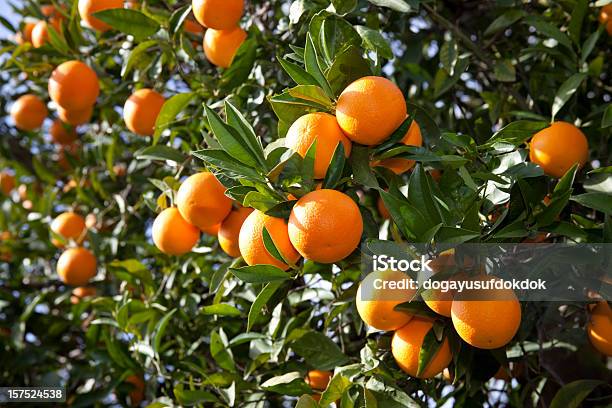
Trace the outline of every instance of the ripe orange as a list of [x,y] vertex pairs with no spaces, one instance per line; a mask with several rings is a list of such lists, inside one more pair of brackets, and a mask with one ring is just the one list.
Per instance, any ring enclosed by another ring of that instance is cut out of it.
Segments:
[[314,177],[318,179],[324,178],[333,156],[335,150],[339,143],[343,144],[346,158],[350,155],[351,149],[351,142],[344,134],[338,125],[335,117],[327,113],[319,112],[315,113],[310,113],[300,117],[292,124],[287,133],[284,146],[298,153],[300,156],[305,157],[312,144],[316,141],[316,148],[314,164]]
[[70,298],[71,303],[73,304],[77,304],[81,301],[80,300],[88,297],[92,297],[96,295],[96,291],[95,287],[79,286],[81,287],[74,288],[72,292],[72,296]]
[[22,96],[13,103],[10,112],[12,118],[15,123],[15,126],[21,130],[30,131],[40,128],[48,114],[47,108],[45,104],[38,96],[31,94],[27,94]]
[[60,120],[56,119],[53,123],[50,129],[50,135],[53,141],[54,142],[63,145],[72,144],[78,137],[76,131],[72,126],[66,125]]
[[363,220],[358,206],[349,196],[336,190],[322,189],[313,191],[300,198],[294,206],[290,215],[288,227],[289,237],[293,245],[304,258],[323,263],[332,263],[337,262],[347,257],[356,249],[359,244],[363,230]]
[[1,173],[0,171],[0,188],[3,194],[5,195],[9,195],[14,188],[15,186],[15,177],[10,173],[6,171],[2,171]]
[[218,67],[227,68],[231,65],[233,59],[237,51],[245,40],[247,36],[247,33],[239,27],[227,30],[222,30],[208,29],[205,34],[203,44],[205,55],[210,62]]
[[203,27],[195,21],[190,18],[189,18],[184,21],[184,26],[183,28],[185,32],[188,32],[192,34],[199,35],[204,33],[204,27]]
[[158,249],[162,252],[169,255],[182,255],[190,251],[197,243],[200,237],[200,232],[197,228],[186,221],[181,215],[176,207],[170,207],[165,209],[157,215],[153,224],[152,231],[153,240]]
[[582,131],[570,123],[564,122],[555,122],[550,126],[544,129],[535,134],[531,140],[530,145],[530,160],[541,167],[546,174],[552,177],[560,178],[577,162],[581,168],[586,162],[589,155],[589,148],[587,139]]
[[[64,212],[56,217],[51,223],[50,228],[52,232],[64,238],[66,241],[73,240],[78,244],[82,243],[85,237],[87,230],[86,224],[83,217],[73,212]],[[51,242],[57,247],[62,248],[65,246],[59,239],[52,238]]]
[[58,11],[54,5],[44,5],[40,8],[42,15],[49,18],[54,17],[56,17],[61,18],[62,16],[60,12]]
[[91,108],[94,105],[99,94],[99,86],[98,77],[94,70],[84,63],[76,60],[72,60],[63,63],[54,70],[49,80],[48,89],[51,99],[66,110],[79,111]]
[[94,17],[93,14],[100,11],[110,9],[123,8],[124,4],[124,0],[78,0],[78,11],[83,22],[89,27],[95,30],[101,31],[105,31],[111,28],[109,25]]
[[607,4],[601,8],[599,16],[599,22],[606,25],[606,30],[610,36],[611,34],[612,36],[612,4]]
[[80,247],[76,248],[70,248],[63,252],[57,263],[57,271],[60,278],[65,284],[76,286],[83,286],[87,284],[89,280],[96,275],[97,262],[95,256],[87,249]]
[[144,399],[145,385],[142,375],[130,375],[125,381],[133,386],[132,390],[129,392],[130,402],[132,406],[139,406],[143,399]]
[[366,145],[376,145],[388,138],[401,124],[405,120],[407,113],[406,102],[400,89],[392,82],[386,78],[374,76],[368,76],[359,79],[350,84],[340,95],[336,108],[336,115],[338,123],[348,138],[354,142]]
[[137,134],[145,136],[152,136],[155,130],[155,123],[161,109],[165,102],[164,96],[153,90],[144,88],[133,93],[127,100],[124,106],[123,115],[125,123],[129,130]]
[[268,251],[265,246],[263,236],[264,226],[274,242],[275,246],[282,255],[285,260],[294,265],[299,260],[300,256],[290,242],[286,223],[284,219],[269,216],[255,209],[246,219],[243,223],[239,235],[239,250],[246,263],[250,265],[268,264],[287,270],[290,266],[273,257]]
[[25,43],[31,43],[32,39],[32,32],[36,24],[37,23],[31,22],[26,22],[23,26],[23,28],[21,32],[16,35],[16,42],[21,45]]
[[226,30],[237,26],[243,13],[244,5],[244,0],[192,0],[192,6],[194,15],[200,24],[211,29],[220,30]]
[[591,343],[597,350],[608,357],[612,357],[612,310],[606,301],[601,301],[591,310],[590,321],[587,326],[587,333]]
[[241,207],[236,210],[232,210],[228,216],[222,221],[218,234],[219,243],[224,252],[230,256],[236,258],[240,256],[239,241],[239,236],[242,225],[245,219],[252,213],[253,208]]
[[[513,291],[504,289],[467,289],[462,292],[455,294],[451,309],[451,315],[454,328],[462,339],[472,346],[483,349],[495,349],[504,346],[511,341],[518,330],[521,322],[521,309],[520,304]],[[480,276],[472,279],[483,283],[488,282],[499,281],[499,279],[489,276]]]
[[[404,173],[414,167],[416,161],[402,158],[388,158],[374,164],[378,166],[386,167],[398,175]],[[421,147],[423,142],[420,128],[416,121],[413,121],[404,137],[401,141],[404,145]]]
[[326,389],[333,376],[333,372],[329,371],[315,370],[310,370],[307,374],[305,381],[312,389],[322,391]]
[[433,324],[430,320],[418,317],[415,317],[404,326],[395,332],[392,339],[391,348],[394,359],[403,371],[413,377],[422,378],[431,378],[440,373],[449,365],[452,359],[448,338],[444,338],[443,343],[429,363],[420,375],[417,375],[418,371],[420,353],[423,342],[429,331],[432,330]]
[[81,110],[68,110],[64,109],[60,106],[58,106],[57,113],[59,119],[65,123],[69,124],[73,126],[78,126],[86,123],[90,121],[93,111],[93,105]]
[[[425,302],[431,310],[443,316],[451,317],[451,310],[454,293],[451,291],[444,292],[439,289],[430,289],[422,293],[422,296]],[[453,249],[442,252],[431,261],[430,266],[434,274],[447,272],[456,265],[455,258],[455,253]],[[463,279],[467,276],[461,273],[449,278],[449,280],[459,279]]]
[[213,236],[217,236],[221,226],[221,223],[209,227],[203,228],[200,230],[205,234]]
[[356,297],[356,304],[357,310],[362,320],[369,325],[379,330],[389,331],[398,329],[402,327],[412,319],[412,315],[404,311],[394,310],[395,306],[410,301],[416,292],[416,290],[406,289],[398,289],[380,286],[389,282],[395,282],[395,284],[410,277],[408,275],[399,271],[388,270],[386,271],[376,271],[367,275],[359,285]]
[[53,18],[47,22],[43,20],[36,23],[32,31],[31,36],[31,42],[35,48],[40,48],[49,41],[49,24],[59,33],[61,33],[61,23],[59,19]]
[[187,178],[181,185],[176,196],[176,204],[182,216],[186,221],[199,228],[204,229],[218,224],[228,216],[232,207],[232,200],[225,195],[226,188],[220,183],[212,173],[205,171],[193,175]]

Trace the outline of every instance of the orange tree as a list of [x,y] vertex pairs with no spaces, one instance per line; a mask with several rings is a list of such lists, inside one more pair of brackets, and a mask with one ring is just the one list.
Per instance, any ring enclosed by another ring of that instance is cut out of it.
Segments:
[[[607,406],[611,401],[609,358],[612,353],[612,316],[608,280],[590,302],[518,302],[514,293],[493,293],[479,305],[457,296],[400,292],[396,301],[374,292],[370,300],[362,300],[361,248],[377,240],[431,244],[543,242],[606,243],[612,239],[610,171],[610,39],[612,16],[607,0],[521,3],[514,1],[331,0],[259,1],[224,0],[162,1],[27,0],[11,5],[22,20],[0,19],[15,36],[2,40],[0,270],[0,386],[65,386],[69,406],[281,406],[404,407],[455,404],[459,406]],[[440,262],[455,262],[451,251]]]

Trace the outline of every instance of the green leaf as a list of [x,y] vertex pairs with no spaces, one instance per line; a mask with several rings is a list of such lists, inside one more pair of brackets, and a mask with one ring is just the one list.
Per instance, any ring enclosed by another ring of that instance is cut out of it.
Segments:
[[537,132],[543,129],[549,125],[548,122],[524,120],[520,120],[518,121],[512,122],[505,126],[494,134],[486,143],[487,147],[497,143],[508,143],[518,147],[533,136]]
[[358,79],[365,76],[372,75],[372,71],[369,62],[363,57],[362,52],[357,46],[349,46],[336,56],[331,66],[327,72],[326,77],[333,90],[335,95],[339,95],[349,84]]
[[456,42],[452,39],[448,41],[445,41],[440,49],[440,62],[448,74],[452,76],[454,73],[455,67],[457,63],[458,57],[458,47]]
[[201,404],[205,402],[216,402],[218,401],[217,397],[209,391],[203,390],[185,390],[183,385],[181,384],[174,387],[173,393],[180,405],[191,406],[198,404]]
[[342,177],[343,172],[346,161],[346,157],[343,143],[338,143],[335,150],[333,155],[322,185],[322,188],[327,189],[334,189]]
[[296,64],[281,58],[277,58],[282,67],[289,76],[299,85],[319,85],[318,81],[310,74],[305,70]]
[[560,44],[564,46],[573,53],[572,43],[569,37],[564,33],[560,31],[558,27],[544,20],[538,16],[533,15],[527,17],[523,20],[525,23],[530,25],[535,28],[537,33],[545,37],[549,37],[554,39]]
[[312,38],[308,32],[306,39],[306,45],[304,53],[304,61],[307,72],[315,78],[319,85],[331,99],[334,95],[327,80],[323,74],[321,70],[318,58],[314,44]]
[[510,60],[500,60],[495,63],[494,68],[494,75],[497,80],[501,82],[515,82],[516,78],[516,71],[514,66]]
[[305,394],[300,397],[295,406],[295,408],[319,408],[320,406],[310,395],[306,394]]
[[576,202],[584,206],[603,212],[604,214],[611,215],[612,213],[612,195],[603,193],[587,193],[576,196],[571,197],[571,200]]
[[153,146],[150,146],[136,152],[134,157],[139,160],[161,160],[163,161],[168,160],[173,161],[180,164],[186,160],[186,156],[182,153],[175,149],[171,147],[163,145],[157,145]]
[[256,156],[248,147],[248,142],[244,140],[238,131],[222,121],[220,117],[211,109],[207,106],[205,106],[206,115],[209,121],[210,127],[218,142],[230,156],[250,167],[258,167],[258,161]]
[[269,254],[274,258],[279,261],[285,264],[289,264],[284,258],[281,252],[277,248],[274,242],[272,237],[265,226],[264,227],[262,233],[263,237],[264,245]]
[[429,364],[436,355],[442,346],[443,342],[437,340],[434,328],[432,327],[425,336],[420,350],[418,363],[417,376],[423,375],[423,373],[429,365]]
[[230,268],[229,270],[239,279],[247,283],[264,283],[276,281],[282,281],[290,279],[291,277],[288,273],[279,268],[272,265],[263,264],[261,265],[248,266],[239,268]]
[[255,62],[257,54],[257,42],[255,38],[249,38],[241,44],[235,55],[229,68],[225,69],[222,75],[220,83],[220,87],[225,90],[232,90],[245,82],[248,78],[251,72]]
[[234,317],[242,315],[242,313],[239,309],[232,305],[225,303],[219,303],[213,305],[205,306],[201,308],[201,313],[205,315],[214,315],[227,316]]
[[355,182],[359,183],[371,188],[378,188],[378,182],[369,165],[369,148],[355,145],[352,148],[352,152],[349,159],[355,179]]
[[361,25],[356,25],[352,27],[354,27],[361,37],[363,41],[365,48],[372,51],[376,52],[385,58],[389,59],[393,59],[393,53],[391,47],[385,38],[384,38],[379,30],[375,30],[365,26]]
[[612,126],[612,103],[609,103],[605,109],[603,114],[602,117],[601,126],[602,128],[606,128]]
[[177,309],[173,309],[165,314],[163,318],[158,322],[155,329],[155,333],[152,340],[152,346],[155,353],[159,353],[162,338],[166,330],[167,326]]
[[553,102],[551,115],[553,121],[556,115],[562,108],[576,91],[578,88],[587,77],[587,74],[583,73],[576,73],[567,79],[559,88],[556,94]]
[[330,370],[347,362],[348,358],[330,338],[319,332],[313,331],[308,331],[292,344],[292,349],[306,361],[310,365],[319,370]]
[[124,60],[124,64],[122,68],[121,74],[122,78],[126,78],[135,66],[142,62],[143,56],[148,55],[149,49],[159,44],[158,40],[149,40],[141,43],[131,50],[128,58]]
[[181,93],[173,96],[167,100],[166,100],[157,117],[155,124],[155,130],[152,144],[156,145],[163,131],[171,126],[178,114],[186,108],[196,95],[195,93],[191,92],[187,93]]
[[256,135],[254,129],[238,109],[230,101],[226,100],[225,103],[225,111],[228,125],[235,129],[241,136],[243,141],[246,143],[250,150],[257,159],[265,172],[268,167],[265,160],[265,157],[261,141]]
[[210,352],[212,356],[216,362],[221,368],[234,373],[236,369],[234,361],[233,356],[230,350],[227,346],[227,340],[224,335],[222,337],[222,329],[219,331],[213,331],[211,335],[210,344]]
[[518,9],[511,9],[506,12],[495,19],[487,28],[484,33],[485,36],[489,36],[497,32],[505,29],[515,23],[526,15],[525,11]]
[[261,291],[258,295],[254,302],[253,302],[249,311],[247,325],[247,332],[250,331],[258,317],[261,315],[263,308],[281,286],[283,282],[279,281],[275,281],[267,284]]
[[351,381],[346,377],[340,374],[333,376],[328,385],[326,389],[322,394],[319,402],[321,406],[328,406],[337,400],[340,400],[345,391],[352,385]]
[[586,15],[589,8],[588,0],[577,0],[574,5],[571,17],[571,20],[568,29],[569,35],[573,42],[578,45],[580,40],[582,27],[584,18]]
[[402,0],[367,0],[373,4],[381,7],[385,7],[401,12],[406,13],[412,11],[412,9],[406,1]]
[[131,9],[118,8],[116,9],[108,9],[96,12],[92,15],[97,18],[123,33],[131,35],[138,40],[151,36],[159,30],[160,26],[156,21],[148,17],[139,11]]
[[584,399],[597,387],[606,383],[599,380],[578,380],[565,385],[557,392],[550,405],[550,408],[575,408],[579,407]]
[[261,384],[261,388],[270,392],[275,392],[283,395],[298,396],[305,394],[309,394],[311,390],[304,380],[302,376],[299,372],[292,372],[278,376],[272,377]]
[[603,24],[599,29],[595,31],[587,38],[582,46],[580,64],[584,64],[594,49],[597,42],[603,30]]
[[206,149],[202,150],[191,152],[193,156],[197,157],[206,162],[220,168],[239,176],[242,176],[253,181],[265,182],[264,178],[257,172],[250,167],[246,166],[235,159],[223,150],[217,149]]

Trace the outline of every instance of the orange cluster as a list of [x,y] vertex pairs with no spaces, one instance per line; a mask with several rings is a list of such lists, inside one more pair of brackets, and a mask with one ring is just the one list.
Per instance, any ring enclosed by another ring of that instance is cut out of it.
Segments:
[[[440,342],[437,350],[426,366],[419,372],[420,353],[427,334],[431,331],[436,320],[444,322],[444,318],[450,317],[454,330],[464,341],[474,347],[485,349],[496,349],[504,346],[510,342],[517,332],[521,321],[521,309],[520,304],[513,291],[493,289],[467,290],[460,294],[436,292],[424,292],[422,296],[429,308],[442,317],[436,319],[413,315],[401,309],[396,309],[397,305],[414,300],[417,290],[401,289],[390,289],[397,287],[388,284],[387,282],[400,282],[409,276],[401,272],[389,270],[373,272],[366,276],[359,286],[356,297],[357,311],[364,322],[375,329],[394,332],[391,347],[392,353],[399,367],[410,376],[421,378],[430,378],[440,373],[450,364],[452,357],[447,337]],[[430,265],[436,272],[441,271],[443,266],[454,266],[454,252],[447,252],[435,259]],[[452,278],[492,281],[498,279],[491,276],[480,275],[470,278],[463,272]],[[386,282],[384,286],[375,282]]]
[[231,64],[238,50],[248,35],[239,25],[244,9],[244,0],[192,0],[192,7],[193,13],[197,21],[203,26],[207,28],[204,37],[203,46],[206,57],[213,64],[222,68],[228,68]]
[[57,10],[53,5],[46,5],[41,7],[41,12],[44,16],[44,20],[34,21],[29,21],[24,24],[21,31],[17,35],[15,39],[17,43],[21,45],[26,44],[30,44],[36,48],[39,48],[49,42],[49,25],[53,28],[57,34],[62,35],[62,23],[64,19],[65,10],[61,11]]
[[51,240],[52,244],[64,251],[59,258],[57,264],[57,272],[61,281],[68,285],[76,286],[72,293],[71,302],[76,304],[81,298],[95,296],[96,292],[95,288],[84,286],[96,275],[97,263],[95,256],[91,251],[81,246],[86,238],[87,230],[86,222],[84,218],[75,212],[69,211],[59,215],[54,219],[50,225],[52,235]]

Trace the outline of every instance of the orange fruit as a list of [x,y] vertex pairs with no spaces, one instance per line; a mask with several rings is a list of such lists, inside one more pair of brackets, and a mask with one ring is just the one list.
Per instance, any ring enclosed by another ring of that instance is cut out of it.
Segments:
[[60,18],[63,17],[59,11],[58,11],[54,5],[42,5],[40,9],[43,16],[51,18],[52,17],[56,17]]
[[84,63],[76,60],[72,60],[63,63],[54,70],[49,80],[48,89],[51,99],[66,110],[77,111],[88,109],[94,105],[99,94],[99,86],[98,77],[94,70]]
[[105,31],[111,28],[110,26],[92,15],[95,13],[103,10],[112,9],[123,8],[124,4],[124,0],[78,0],[78,10],[81,18],[85,25],[95,30],[101,31]]
[[[402,174],[414,167],[416,161],[402,158],[390,158],[379,161],[374,165],[385,167],[389,169],[398,175]],[[404,145],[421,147],[423,142],[420,128],[416,121],[413,121],[404,137],[401,141]]]
[[336,115],[339,125],[347,136],[354,142],[366,145],[376,145],[388,138],[401,124],[406,119],[407,111],[405,99],[400,89],[392,82],[386,78],[375,76],[368,76],[359,79],[350,84],[340,95],[336,108]]
[[333,376],[333,372],[329,371],[315,370],[310,370],[307,374],[305,381],[313,390],[317,390],[322,391],[326,389]]
[[349,196],[336,190],[322,189],[313,191],[301,197],[293,207],[290,215],[288,227],[289,237],[294,247],[304,258],[321,263],[332,263],[337,262],[347,257],[356,249],[360,242],[363,229],[363,220],[358,206]]
[[243,13],[244,5],[244,0],[192,0],[192,5],[194,16],[200,24],[211,29],[220,30],[225,30],[233,28],[237,26]]
[[31,22],[26,22],[23,26],[22,31],[16,35],[16,41],[18,44],[31,43],[32,39],[32,32],[36,24],[37,23]]
[[158,249],[162,252],[169,255],[182,255],[190,251],[197,243],[200,237],[200,231],[182,217],[179,211],[176,207],[170,207],[165,209],[157,215],[153,224],[152,231],[153,240]]
[[183,218],[188,222],[201,229],[211,227],[223,221],[229,214],[232,208],[232,200],[225,195],[226,188],[222,185],[212,173],[204,171],[193,175],[187,178],[181,185],[176,196],[176,204]]
[[367,275],[358,287],[356,298],[356,304],[357,310],[362,320],[370,326],[376,329],[385,331],[396,330],[402,327],[412,319],[412,315],[404,311],[398,310],[394,310],[395,306],[410,301],[416,292],[416,290],[410,289],[399,289],[381,286],[389,282],[399,283],[404,279],[409,279],[408,275],[400,271],[387,270],[385,271],[375,271]]
[[139,406],[143,399],[144,399],[145,385],[142,375],[131,375],[126,378],[125,382],[131,384],[133,387],[129,393],[130,402],[132,406]]
[[447,338],[445,337],[442,344],[421,374],[417,375],[418,371],[420,354],[423,343],[426,336],[432,328],[433,324],[430,320],[418,317],[415,317],[404,326],[395,332],[392,339],[391,348],[394,359],[402,370],[413,377],[422,378],[431,378],[440,373],[449,365],[452,359],[449,343]]
[[61,168],[66,171],[72,170],[72,165],[69,158],[75,161],[79,161],[79,145],[75,143],[67,145],[62,145],[58,152],[58,163]]
[[237,51],[245,40],[247,36],[247,33],[239,27],[227,30],[222,30],[208,29],[204,36],[203,46],[206,57],[211,63],[219,67],[226,68],[230,66]]
[[287,133],[285,141],[285,146],[299,154],[300,156],[305,157],[312,144],[316,141],[316,147],[314,165],[314,177],[318,179],[324,178],[333,156],[335,150],[339,143],[343,144],[346,158],[350,155],[351,149],[351,142],[344,134],[338,125],[335,117],[327,113],[318,112],[316,113],[309,113],[299,118],[292,124]]
[[377,200],[377,208],[379,212],[379,213],[383,219],[390,219],[391,216],[390,213],[386,207],[381,197],[379,196]]
[[[425,302],[431,310],[443,316],[451,317],[451,311],[453,296],[454,295],[453,291],[449,291],[445,292],[440,289],[430,289],[423,292],[422,296]],[[437,257],[435,257],[429,265],[434,274],[448,271],[456,265],[455,258],[455,253],[453,249],[451,249],[440,253]],[[451,281],[455,278],[460,279],[465,279],[465,274],[457,274],[457,277],[451,277],[447,280]]]
[[14,188],[15,186],[15,177],[10,173],[6,171],[2,171],[1,173],[0,171],[0,188],[3,194],[5,195],[9,195]]
[[87,284],[89,280],[96,275],[97,262],[95,257],[89,250],[82,247],[68,249],[62,253],[57,263],[57,271],[60,278],[65,284],[76,286],[83,286]]
[[587,326],[587,333],[591,343],[597,350],[608,357],[612,357],[612,310],[606,301],[600,301],[591,311],[590,320]]
[[[55,218],[50,225],[50,228],[52,232],[64,238],[66,241],[73,240],[78,244],[82,243],[85,237],[87,229],[84,218],[74,212],[64,212]],[[57,239],[52,238],[53,245],[60,248],[64,247],[63,243]]]
[[240,256],[239,241],[239,236],[242,225],[245,219],[252,213],[253,208],[242,207],[235,210],[232,210],[228,216],[222,221],[218,234],[219,243],[224,252],[230,256],[236,258]]
[[208,227],[200,229],[204,233],[208,235],[215,236],[217,236],[221,226],[221,223]]
[[65,123],[75,126],[81,125],[89,122],[91,118],[93,111],[93,105],[81,110],[67,110],[58,105],[57,114],[60,120]]
[[73,143],[78,137],[76,131],[72,126],[66,125],[60,120],[56,119],[53,123],[50,129],[50,135],[53,141],[58,144],[65,145]]
[[16,127],[21,130],[28,131],[32,131],[40,128],[48,114],[47,108],[45,104],[38,96],[31,94],[26,94],[17,99],[13,104],[10,110],[10,113]]
[[246,263],[249,265],[269,264],[287,271],[290,266],[273,257],[268,251],[265,246],[263,236],[263,230],[265,226],[277,249],[285,260],[294,265],[299,260],[300,256],[291,243],[289,239],[288,228],[284,219],[269,216],[257,210],[255,210],[245,219],[240,230],[239,237],[239,250]]
[[[511,341],[518,330],[521,322],[521,309],[520,304],[513,290],[503,289],[467,289],[462,292],[455,294],[451,309],[451,316],[454,327],[460,337],[469,344],[475,347],[483,349],[495,349],[504,346]],[[472,279],[481,283],[502,281],[492,276],[480,276]]]
[[165,101],[164,97],[157,92],[151,89],[143,88],[133,93],[127,100],[124,106],[123,115],[127,128],[134,133],[145,136],[149,136],[153,135],[155,128],[155,123]]
[[608,4],[604,6],[600,9],[599,19],[598,17],[598,19],[601,24],[605,24],[611,20],[612,20],[612,4]]
[[42,20],[36,23],[32,31],[31,36],[31,42],[35,48],[40,48],[49,41],[49,24],[59,33],[61,33],[61,23],[59,19],[53,18],[47,23],[46,21]]
[[188,32],[192,34],[199,35],[204,33],[204,27],[203,27],[195,21],[190,18],[189,18],[184,21],[184,26],[183,28],[185,32]]
[[570,123],[564,122],[555,122],[550,126],[544,129],[535,134],[531,140],[530,145],[530,160],[541,167],[546,174],[552,177],[560,178],[577,162],[581,168],[586,162],[589,155],[589,148],[587,139],[582,131]]
[[81,301],[80,300],[88,297],[92,297],[96,295],[96,291],[95,287],[92,287],[82,286],[80,287],[74,288],[72,291],[72,296],[71,294],[70,300],[72,304],[77,304]]

